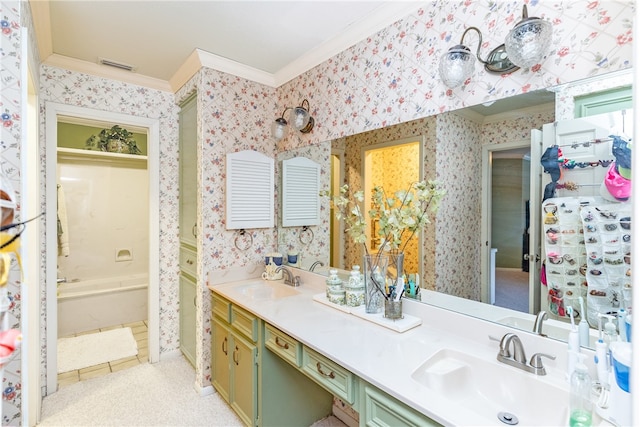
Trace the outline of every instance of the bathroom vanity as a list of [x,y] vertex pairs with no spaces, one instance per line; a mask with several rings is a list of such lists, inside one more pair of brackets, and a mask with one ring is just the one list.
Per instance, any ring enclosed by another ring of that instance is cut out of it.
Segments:
[[[500,338],[512,330],[500,325],[462,315],[436,307],[404,299],[404,312],[422,319],[421,325],[401,333],[314,301],[313,296],[324,292],[324,277],[298,270],[303,284],[296,288],[280,282],[251,278],[208,286],[212,291],[212,383],[247,425],[309,425],[330,413],[333,395],[350,405],[360,414],[360,425],[394,426],[399,425],[503,425],[498,418],[516,416],[520,425],[568,425],[568,384],[565,379],[566,344],[518,331],[527,355],[546,353],[555,356],[555,360],[544,359],[547,375],[539,376],[497,361],[499,344],[489,337]],[[608,424],[594,418],[595,423]]]

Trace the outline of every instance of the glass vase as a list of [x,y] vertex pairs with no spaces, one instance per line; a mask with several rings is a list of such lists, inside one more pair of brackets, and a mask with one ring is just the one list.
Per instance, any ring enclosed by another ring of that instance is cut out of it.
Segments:
[[383,254],[371,254],[364,256],[363,269],[363,274],[365,290],[364,301],[366,313],[378,313],[382,312],[383,302],[386,298],[385,291],[385,282],[387,274],[387,270],[389,259],[387,255]]
[[389,292],[392,293],[392,298],[395,298],[398,293],[402,294],[404,287],[404,277],[403,279],[404,269],[403,265],[404,261],[404,252],[397,250],[391,250],[389,253],[389,263],[387,271],[387,275],[389,287]]

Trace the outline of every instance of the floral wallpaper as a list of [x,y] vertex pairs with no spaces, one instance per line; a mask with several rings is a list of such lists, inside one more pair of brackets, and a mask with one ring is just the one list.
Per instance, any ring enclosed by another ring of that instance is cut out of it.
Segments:
[[[27,58],[23,56],[23,47],[26,42],[23,37],[22,27],[27,28],[26,34],[33,38],[33,32],[28,25],[31,20],[30,10],[24,8],[21,1],[1,1],[0,6],[0,74],[1,83],[0,100],[0,150],[1,154],[0,171],[14,191],[17,205],[15,221],[26,220],[21,213],[22,196],[21,192],[24,176],[21,166],[20,152],[24,125],[22,113],[26,100],[22,99],[23,88],[27,85],[20,79],[28,64],[33,66],[37,48],[30,46],[26,47]],[[15,357],[2,368],[2,416],[1,425],[17,425],[21,423],[22,389],[22,379],[21,366],[23,355],[18,350]],[[6,292],[9,302],[7,317],[8,328],[21,329],[22,301],[22,287],[28,285],[22,281],[21,270],[16,257],[12,256]]]
[[[502,44],[508,30],[521,18],[523,2],[519,0],[506,0],[498,2],[462,1],[430,1],[422,8],[278,88],[279,105],[293,105],[303,98],[308,98],[316,123],[312,138],[317,141],[329,140],[510,96],[528,92],[630,67],[632,59],[632,18],[635,5],[632,0],[612,1],[571,0],[567,1],[528,1],[529,16],[537,16],[553,22],[552,49],[544,62],[529,69],[498,76],[489,74],[478,64],[472,78],[462,86],[453,90],[445,87],[438,77],[439,58],[449,48],[458,43],[465,28],[475,26],[483,30],[483,54],[487,54],[490,47]],[[309,138],[299,141],[288,141],[283,144],[309,143]]]
[[[444,51],[458,41],[465,27],[476,26],[484,31],[483,49],[501,44],[506,32],[520,18],[522,0],[487,1],[426,1],[424,7],[275,89],[209,69],[202,69],[184,91],[196,89],[198,93],[200,159],[198,167],[201,192],[201,240],[198,267],[203,277],[234,267],[257,264],[264,252],[277,247],[277,230],[251,230],[255,245],[245,252],[234,247],[234,233],[224,228],[224,160],[227,152],[245,149],[255,149],[275,158],[278,152],[302,148],[407,121],[418,127],[408,134],[427,134],[428,146],[424,148],[425,176],[445,182],[450,195],[442,205],[433,235],[425,236],[424,265],[434,266],[434,274],[424,278],[441,282],[461,296],[478,298],[474,290],[459,288],[478,275],[457,261],[464,259],[476,266],[479,262],[461,246],[454,252],[437,253],[432,249],[442,233],[456,234],[458,241],[470,241],[478,232],[465,225],[465,215],[479,215],[478,169],[478,148],[471,142],[483,138],[483,129],[468,130],[460,117],[439,114],[468,106],[628,68],[632,66],[632,18],[636,4],[630,0],[609,1],[587,0],[529,1],[529,14],[549,20],[554,24],[553,48],[543,63],[507,76],[488,75],[480,66],[462,87],[452,90],[443,86],[437,75],[437,62]],[[161,143],[161,248],[161,352],[176,350],[178,343],[178,265],[177,212],[178,190],[177,115],[180,96],[43,65],[40,71],[40,102],[50,101],[159,119]],[[23,64],[20,25],[26,27],[30,35],[29,56],[37,58],[28,1],[0,1],[0,25],[2,92],[0,96],[2,169],[19,192],[23,173],[20,162],[21,114],[22,109],[20,68]],[[291,135],[276,145],[269,137],[269,125],[285,105],[295,105],[307,98],[317,125],[309,135]],[[22,381],[18,358],[4,369],[3,424],[16,424],[20,417]],[[204,287],[199,295],[199,346],[198,384],[208,384],[208,295]],[[13,271],[8,287],[14,298],[9,319],[16,325],[21,317],[19,272]],[[435,147],[467,150],[453,157]],[[463,282],[449,279],[462,273]],[[46,312],[42,311],[43,329],[46,324]],[[47,348],[41,348],[44,363]],[[41,284],[41,304],[45,302]]]

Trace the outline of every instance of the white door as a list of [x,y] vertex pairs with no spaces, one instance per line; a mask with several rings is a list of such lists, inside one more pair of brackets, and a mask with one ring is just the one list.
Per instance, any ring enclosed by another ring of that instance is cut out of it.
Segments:
[[[599,197],[602,184],[610,163],[614,158],[612,151],[612,135],[622,136],[629,142],[633,133],[633,112],[630,110],[613,112],[543,125],[542,137],[543,151],[556,144],[562,152],[563,162],[567,167],[561,167],[562,174],[558,182],[555,197]],[[538,208],[536,225],[539,223],[538,240],[544,242],[544,231],[542,225],[542,211]],[[541,291],[542,309],[548,310],[547,299],[547,287],[540,286]],[[542,181],[542,189],[551,181],[550,174],[544,174]],[[545,253],[544,246],[541,254]]]
[[531,160],[530,183],[530,201],[529,218],[530,222],[529,229],[529,252],[523,256],[529,263],[529,313],[537,313],[540,309],[541,305],[540,294],[538,290],[540,286],[540,276],[542,252],[541,244],[540,217],[541,217],[538,200],[541,201],[542,189],[541,180],[542,170],[540,161],[542,150],[542,142],[543,136],[541,131],[535,129],[531,131]]
[[[563,167],[560,181],[571,182],[578,184],[578,190],[557,189],[556,197],[578,196],[598,196],[600,192],[600,187],[607,170],[606,161],[614,159],[611,152],[612,142],[610,135],[626,136],[628,141],[633,133],[633,125],[632,120],[633,114],[631,110],[615,112],[547,124],[543,126],[543,152],[548,147],[556,145],[562,150],[565,162],[574,167],[570,169]],[[550,176],[546,173],[543,179],[543,186],[550,182]]]

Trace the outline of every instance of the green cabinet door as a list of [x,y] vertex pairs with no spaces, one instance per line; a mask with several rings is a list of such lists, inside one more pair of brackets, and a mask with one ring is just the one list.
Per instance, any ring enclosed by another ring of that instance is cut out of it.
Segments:
[[230,363],[231,369],[231,396],[230,403],[232,407],[246,425],[256,425],[257,412],[258,380],[257,347],[237,334],[232,332],[232,340],[231,359]]
[[215,317],[213,321],[212,352],[212,384],[219,394],[225,401],[229,402],[230,393],[230,359],[229,355],[230,341],[230,332],[228,327]]
[[180,284],[180,314],[179,318],[180,328],[180,349],[190,363],[195,367],[196,339],[196,283],[189,275],[181,274],[179,282]]

